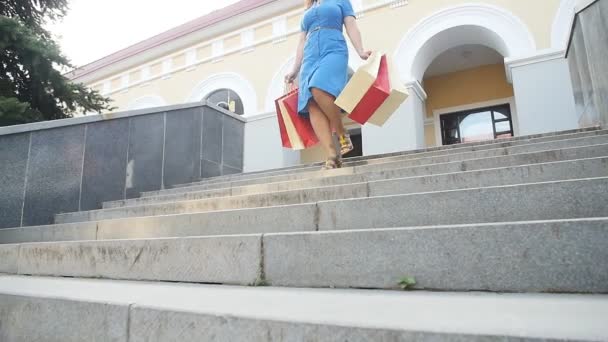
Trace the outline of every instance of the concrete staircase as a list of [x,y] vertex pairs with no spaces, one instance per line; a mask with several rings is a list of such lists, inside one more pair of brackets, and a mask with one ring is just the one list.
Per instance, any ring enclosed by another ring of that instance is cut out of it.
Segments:
[[[608,340],[608,145],[608,130],[589,129],[351,159],[344,169],[321,172],[316,165],[213,178],[144,194],[139,198],[105,203],[102,210],[57,214],[54,225],[0,230],[0,341],[457,341]],[[414,277],[417,283],[402,291],[400,281]]]

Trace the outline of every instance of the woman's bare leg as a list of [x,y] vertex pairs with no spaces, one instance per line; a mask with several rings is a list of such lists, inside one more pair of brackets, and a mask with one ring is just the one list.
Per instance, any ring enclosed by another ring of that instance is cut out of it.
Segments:
[[324,91],[317,88],[312,88],[311,90],[314,100],[322,111],[326,116],[328,118],[332,128],[335,130],[339,137],[345,134],[345,129],[342,120],[341,111],[339,107],[335,104],[335,97],[332,95]]
[[308,106],[309,110],[311,123],[316,134],[325,151],[328,158],[336,158],[337,156],[336,150],[333,142],[331,126],[328,118],[315,101],[311,99]]

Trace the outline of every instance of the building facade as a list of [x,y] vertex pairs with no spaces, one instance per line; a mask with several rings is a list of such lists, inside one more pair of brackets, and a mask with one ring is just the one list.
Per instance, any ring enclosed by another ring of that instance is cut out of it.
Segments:
[[[356,10],[366,49],[386,52],[393,57],[403,82],[410,91],[410,97],[383,127],[360,126],[344,118],[357,146],[356,154],[369,155],[459,143],[571,129],[598,124],[577,118],[569,70],[565,52],[575,8],[575,0],[492,0],[474,1],[452,0],[351,0]],[[297,152],[281,149],[273,101],[283,93],[283,77],[292,68],[303,9],[302,0],[244,0],[115,53],[73,72],[70,78],[88,85],[114,100],[113,105],[121,111],[206,100],[245,117],[244,171],[253,171],[319,161],[322,157],[317,148]],[[356,70],[362,62],[350,44],[350,69]]]

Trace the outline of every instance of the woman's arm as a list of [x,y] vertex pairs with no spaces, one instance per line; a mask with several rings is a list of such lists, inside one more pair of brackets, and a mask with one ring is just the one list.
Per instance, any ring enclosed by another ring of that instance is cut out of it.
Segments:
[[371,54],[371,51],[366,51],[363,47],[362,39],[361,34],[356,21],[355,17],[349,16],[344,19],[344,24],[348,35],[354,47],[359,55],[363,60],[367,60]]
[[294,65],[292,72],[291,72],[285,76],[285,83],[292,83],[296,79],[301,67],[303,60],[303,54],[307,36],[307,32],[301,32],[297,49]]

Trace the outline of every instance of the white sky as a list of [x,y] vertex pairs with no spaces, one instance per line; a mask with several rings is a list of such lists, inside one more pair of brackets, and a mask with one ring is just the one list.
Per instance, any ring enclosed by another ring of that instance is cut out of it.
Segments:
[[239,0],[181,0],[161,1],[139,0],[70,0],[70,11],[62,22],[48,25],[48,29],[55,34],[64,54],[77,66],[81,66],[96,60],[121,49],[220,8],[230,5]]

